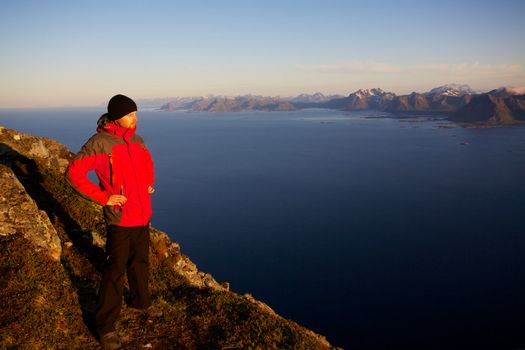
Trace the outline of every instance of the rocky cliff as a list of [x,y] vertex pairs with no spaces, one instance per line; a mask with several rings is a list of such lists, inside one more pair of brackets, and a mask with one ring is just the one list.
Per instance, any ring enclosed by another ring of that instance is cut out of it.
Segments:
[[[81,197],[66,184],[63,174],[72,155],[66,147],[53,140],[33,136],[0,126],[0,298],[3,306],[0,310],[0,348],[43,349],[96,349],[98,344],[93,328],[94,303],[104,261],[105,230],[100,206]],[[194,263],[182,253],[179,245],[169,239],[167,234],[152,227],[150,256],[151,270],[151,291],[165,315],[153,322],[144,315],[124,306],[116,328],[123,340],[124,349],[150,348],[157,349],[239,349],[243,348],[286,349],[333,349],[325,338],[277,315],[270,307],[247,294],[239,295],[229,290],[228,283],[219,284],[210,274],[198,270]]]
[[500,93],[493,91],[488,93],[475,96],[471,99],[470,103],[464,106],[451,115],[450,120],[461,123],[482,123],[485,125],[500,125],[523,124],[525,121],[525,95],[509,95],[504,91]]

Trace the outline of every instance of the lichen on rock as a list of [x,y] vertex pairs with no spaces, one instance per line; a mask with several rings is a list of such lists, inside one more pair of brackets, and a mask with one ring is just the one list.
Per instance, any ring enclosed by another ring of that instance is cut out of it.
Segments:
[[2,224],[0,227],[0,235],[8,235],[20,233],[38,249],[44,252],[56,261],[60,261],[61,251],[61,243],[57,233],[45,212],[38,209],[37,205],[34,201],[27,193],[11,169],[4,165],[0,164],[0,220]]

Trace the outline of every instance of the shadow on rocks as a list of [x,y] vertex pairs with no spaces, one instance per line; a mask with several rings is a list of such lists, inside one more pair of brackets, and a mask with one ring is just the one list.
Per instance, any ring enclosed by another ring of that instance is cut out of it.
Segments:
[[[77,273],[70,258],[71,254],[67,253],[72,249],[91,264],[97,272],[101,272],[105,262],[105,254],[103,249],[93,244],[93,235],[90,230],[82,227],[77,221],[72,218],[60,203],[44,186],[46,180],[42,174],[37,163],[33,160],[23,155],[4,143],[0,143],[0,162],[10,167],[29,195],[35,202],[40,210],[45,211],[60,237],[63,247],[61,262],[78,294],[78,301],[81,307],[84,322],[92,334],[96,337],[96,331],[94,325],[94,313],[97,285],[96,278],[90,278]],[[72,248],[64,245],[64,241],[72,241]],[[64,179],[63,185],[68,186]],[[83,263],[76,261],[77,265]]]

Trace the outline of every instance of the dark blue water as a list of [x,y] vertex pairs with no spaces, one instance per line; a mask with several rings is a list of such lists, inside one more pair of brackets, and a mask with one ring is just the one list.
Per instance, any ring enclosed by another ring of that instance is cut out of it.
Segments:
[[[335,345],[356,349],[416,348],[421,349],[514,349],[525,346],[525,258],[525,127],[489,129],[449,129],[437,127],[441,122],[414,123],[395,119],[369,118],[383,115],[376,112],[341,112],[321,110],[306,110],[298,112],[253,113],[139,113],[139,132],[145,139],[155,159],[156,179],[153,225],[169,233],[200,268],[213,274],[216,279],[230,281],[233,291],[251,293],[282,315],[325,335]],[[0,110],[0,124],[61,141],[75,152],[93,132],[96,120],[101,111],[94,109],[56,110]]]

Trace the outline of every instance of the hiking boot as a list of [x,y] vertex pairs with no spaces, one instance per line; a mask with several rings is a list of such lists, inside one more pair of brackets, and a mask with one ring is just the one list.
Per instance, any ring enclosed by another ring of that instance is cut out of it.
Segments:
[[113,331],[114,332],[109,332],[101,336],[100,339],[102,347],[105,350],[109,350],[120,349],[121,347],[121,342],[120,338],[117,333]]
[[156,318],[162,316],[163,314],[162,310],[158,307],[153,304],[152,304],[145,310],[149,317],[152,318]]

